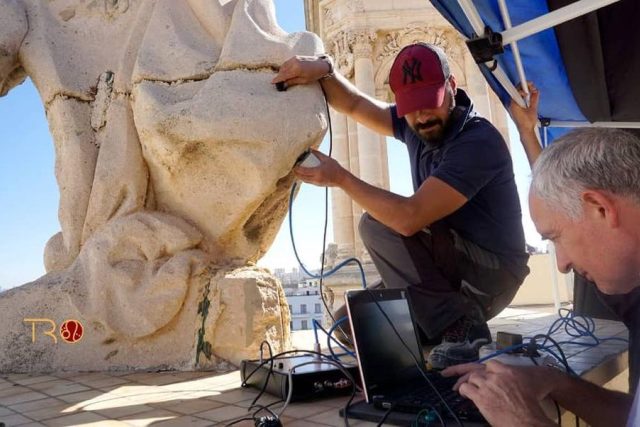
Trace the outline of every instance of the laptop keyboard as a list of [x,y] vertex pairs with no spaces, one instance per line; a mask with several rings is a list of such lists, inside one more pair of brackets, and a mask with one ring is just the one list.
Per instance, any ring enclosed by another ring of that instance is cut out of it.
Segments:
[[387,410],[392,405],[393,411],[413,413],[417,413],[424,409],[427,410],[434,409],[444,418],[453,418],[451,414],[444,404],[443,399],[459,419],[469,421],[484,421],[483,417],[475,405],[472,401],[461,396],[458,392],[451,390],[457,379],[458,378],[446,378],[438,374],[429,373],[428,376],[431,381],[440,394],[442,398],[439,397],[433,389],[428,384],[409,393],[390,399],[374,398],[374,404],[379,407]]

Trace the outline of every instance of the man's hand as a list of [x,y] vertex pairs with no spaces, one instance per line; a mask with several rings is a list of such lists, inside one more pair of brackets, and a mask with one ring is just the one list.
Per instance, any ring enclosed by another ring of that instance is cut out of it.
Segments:
[[[512,100],[509,108],[509,112],[518,130],[521,134],[527,131],[535,131],[535,128],[538,122],[538,114],[539,92],[532,82],[528,82],[528,87],[530,94],[529,106],[525,108],[522,107]],[[520,94],[524,99],[526,95],[523,89],[519,89]]]
[[304,182],[319,186],[328,187],[340,186],[344,179],[349,173],[349,172],[339,165],[337,161],[316,150],[312,150],[312,154],[317,157],[320,163],[317,167],[307,167],[297,166],[294,170],[295,176]]
[[[509,112],[519,132],[521,141],[531,167],[535,162],[541,153],[542,149],[536,134],[536,126],[538,122],[538,114],[539,92],[533,83],[529,82],[528,86],[530,94],[529,106],[525,108],[519,106],[516,102],[512,101],[509,107]],[[520,95],[525,97],[525,91],[520,89]]]
[[548,375],[547,368],[539,367],[517,367],[505,365],[499,362],[491,361],[485,365],[477,364],[458,365],[446,369],[441,373],[445,376],[461,375],[454,388],[463,396],[472,400],[489,423],[493,426],[512,426],[516,425],[537,426],[549,426],[554,425],[545,415],[539,402],[551,392],[553,380],[552,375]]
[[295,56],[284,62],[280,68],[279,72],[272,80],[273,84],[284,82],[287,87],[304,84],[308,84],[316,81],[331,71],[331,64],[325,59],[314,56]]

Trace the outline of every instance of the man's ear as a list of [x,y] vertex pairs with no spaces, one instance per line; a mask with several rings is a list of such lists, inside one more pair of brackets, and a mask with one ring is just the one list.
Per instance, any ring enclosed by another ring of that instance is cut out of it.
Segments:
[[454,96],[457,92],[457,84],[455,76],[452,73],[449,77],[449,81],[450,87],[451,87],[454,94]]
[[585,218],[589,218],[594,220],[605,221],[607,225],[613,228],[617,228],[619,225],[619,216],[618,207],[612,197],[607,193],[596,190],[586,190],[581,194],[581,199],[583,207],[583,213]]

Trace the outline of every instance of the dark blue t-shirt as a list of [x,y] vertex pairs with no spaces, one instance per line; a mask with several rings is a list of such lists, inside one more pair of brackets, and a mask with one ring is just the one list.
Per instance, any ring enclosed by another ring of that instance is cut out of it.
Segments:
[[521,208],[514,178],[511,158],[507,145],[498,130],[490,123],[476,114],[466,93],[459,89],[456,96],[456,106],[447,125],[442,142],[436,145],[424,141],[413,131],[404,118],[398,118],[394,105],[392,112],[394,136],[406,144],[409,155],[415,192],[428,177],[434,176],[448,184],[466,197],[469,201],[459,209],[441,220],[462,237],[497,255],[504,267],[520,278],[528,273]]

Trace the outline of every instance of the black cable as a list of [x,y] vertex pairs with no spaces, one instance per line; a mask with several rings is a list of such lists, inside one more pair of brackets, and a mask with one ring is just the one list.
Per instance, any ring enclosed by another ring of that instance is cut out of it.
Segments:
[[279,419],[279,417],[274,411],[270,409],[270,406],[274,405],[274,404],[282,402],[282,400],[280,400],[267,405],[258,405],[254,404],[249,407],[248,410],[249,410],[253,409],[257,407],[258,408],[253,414],[253,418],[255,419],[258,413],[262,411],[266,411],[270,413],[271,415],[277,419]]
[[557,415],[558,422],[558,426],[561,427],[562,425],[562,420],[561,411],[560,407],[558,403],[555,399],[552,399],[553,402],[555,406]]
[[389,407],[383,416],[380,420],[377,425],[377,427],[381,427],[384,423],[393,410],[393,405]]
[[[551,399],[555,406],[556,410],[557,418],[558,422],[558,426],[561,427],[562,423],[560,406],[559,405],[555,399]],[[529,355],[529,357],[532,362],[535,366],[539,366],[539,364],[533,356],[534,355]]]
[[576,374],[570,366],[567,359],[565,354],[558,342],[546,334],[538,334],[531,338],[528,346],[530,352],[533,347],[533,352],[537,347],[536,339],[540,338],[544,338],[543,344],[549,341],[557,348],[561,357],[561,361],[565,368],[567,373],[573,376],[577,376]]
[[355,380],[353,377],[339,361],[335,361],[331,357],[319,352],[308,350],[289,350],[274,355],[270,358],[261,362],[246,376],[242,386],[247,388],[247,381],[262,367],[276,359],[286,355],[297,354],[306,354],[315,355],[325,359],[330,362],[339,366],[339,370],[345,375],[352,385],[352,393],[344,408],[345,420],[345,425],[349,427],[348,420],[348,411],[356,395],[357,388]]
[[439,411],[435,408],[432,409],[438,418],[440,422],[442,427],[446,427],[446,424],[442,416]]
[[[263,355],[263,345],[266,344],[269,351],[269,359],[271,360],[269,370],[259,393],[253,400],[250,406],[256,405],[256,403],[266,390],[269,380],[273,373],[274,360],[273,357],[273,352],[269,342],[265,340],[261,342],[260,347],[260,357],[262,361]],[[246,380],[241,386],[246,386]]]
[[402,344],[409,353],[413,359],[414,363],[418,370],[429,385],[449,412],[460,427],[464,426],[457,415],[442,396],[437,388],[424,372],[423,368],[418,360],[401,336],[384,310],[375,297],[372,291],[368,289],[366,289],[372,299],[387,321]]
[[[326,240],[328,224],[328,188],[325,186],[325,218],[323,230],[323,237],[321,259],[321,265],[319,279],[319,289],[322,302],[325,309],[334,324],[336,323],[336,319],[327,304],[323,290],[325,273],[324,272],[325,262]],[[289,224],[291,241],[294,254],[300,266],[305,273],[312,277],[316,275],[309,273],[301,260],[297,251],[293,234],[292,218],[293,214],[293,198],[298,184],[294,182],[291,191],[289,201]],[[330,111],[326,93],[321,84],[319,84],[324,97],[329,131],[329,149],[328,156],[331,157],[333,146],[333,138],[332,123]],[[359,267],[362,275],[363,287],[366,287],[366,279],[363,266],[360,261],[352,257],[342,262],[325,275],[328,276],[334,273],[348,263],[355,262]],[[351,345],[353,345],[349,335],[345,333],[343,327],[338,324],[338,328]]]
[[225,427],[229,427],[233,425],[237,424],[243,421],[247,421],[252,420],[250,421],[255,421],[255,418],[253,417],[246,417],[236,420],[233,421],[227,424],[225,424]]
[[[425,412],[425,416],[429,414],[431,410],[435,414],[440,422],[441,427],[446,427],[446,424],[442,416],[439,412],[435,407],[432,406],[428,409],[423,409],[416,415],[416,419],[414,423],[412,423],[412,427],[415,423],[415,427],[419,427],[421,423],[420,422],[420,416]],[[430,423],[429,419],[428,421],[424,424],[428,426]]]
[[331,336],[328,331],[318,324],[315,326],[327,335],[328,349],[331,355],[334,359],[338,360],[339,358],[335,353],[332,346],[331,345],[331,339],[336,339]]
[[[330,315],[331,319],[335,324],[335,318],[328,308],[328,305],[324,297],[323,284],[325,262],[326,250],[326,240],[328,224],[328,187],[325,187],[325,218],[323,230],[322,250],[319,286],[320,293],[326,310]],[[325,106],[327,114],[329,133],[329,149],[328,156],[332,157],[333,137],[331,117],[327,96],[322,84],[318,83],[322,91],[325,102]],[[341,331],[345,337],[346,335],[340,326]]]
[[254,413],[254,416],[259,412],[262,410],[266,410],[268,412],[273,416],[278,417],[276,413],[269,408],[285,401],[281,399],[270,403],[266,405],[253,404],[247,409],[250,410],[256,408],[259,410]]

